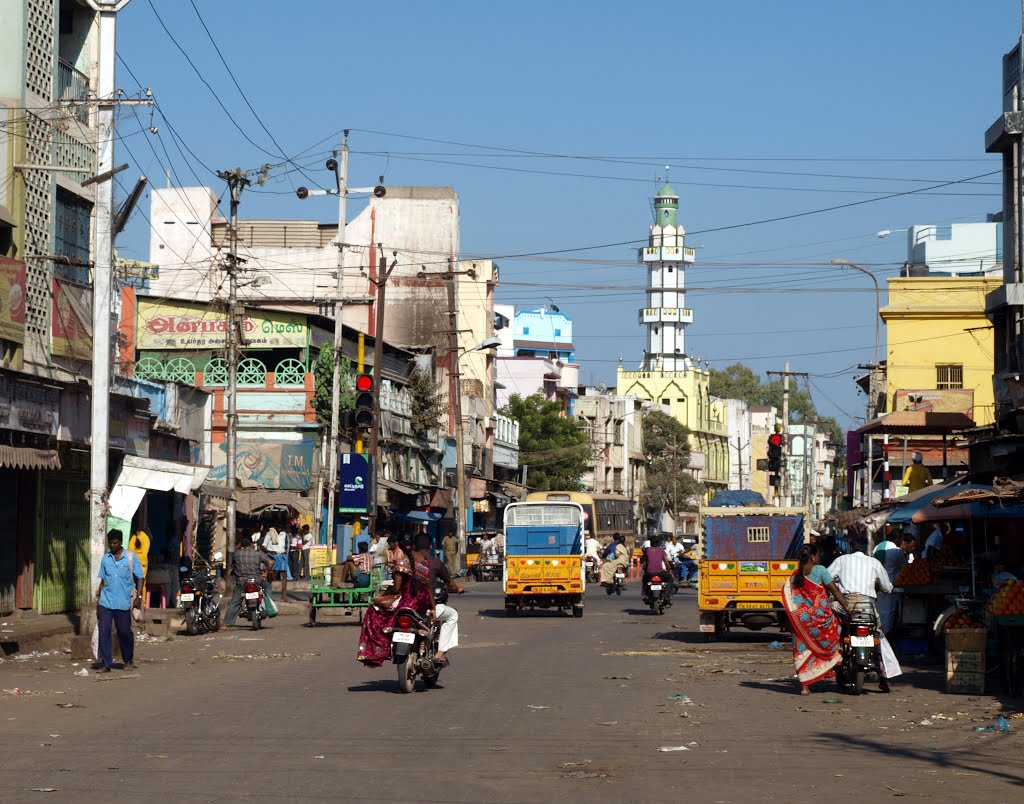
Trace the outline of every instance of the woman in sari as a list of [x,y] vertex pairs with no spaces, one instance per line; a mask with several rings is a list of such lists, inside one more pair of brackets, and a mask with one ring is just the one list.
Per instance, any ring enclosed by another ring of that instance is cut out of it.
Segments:
[[783,587],[783,603],[788,615],[793,641],[793,657],[803,696],[809,694],[811,684],[833,675],[833,669],[841,660],[840,625],[829,603],[829,592],[843,608],[849,610],[847,601],[826,569],[818,564],[818,545],[804,545],[800,551],[798,568]]
[[614,554],[610,557],[606,557],[600,571],[600,584],[606,587],[613,586],[614,576],[617,571],[627,572],[629,568],[629,551],[624,542],[624,537],[616,532],[613,536]]
[[394,560],[393,570],[393,583],[388,594],[377,597],[367,611],[362,624],[357,655],[357,660],[369,667],[379,667],[390,658],[391,650],[390,634],[385,633],[385,629],[393,625],[398,608],[411,608],[421,614],[426,614],[433,609],[434,602],[430,584],[429,551],[414,551],[407,543],[403,543]]

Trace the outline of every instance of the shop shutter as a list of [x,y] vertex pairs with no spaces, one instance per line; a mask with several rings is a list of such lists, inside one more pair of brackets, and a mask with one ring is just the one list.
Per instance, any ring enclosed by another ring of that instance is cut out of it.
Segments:
[[0,511],[4,512],[4,517],[7,523],[6,527],[0,527],[0,615],[6,616],[15,610],[15,597],[18,520],[18,471],[0,468]]
[[36,574],[34,588],[34,607],[41,615],[78,610],[90,602],[89,510],[86,483],[55,475],[44,477],[41,484],[36,544]]

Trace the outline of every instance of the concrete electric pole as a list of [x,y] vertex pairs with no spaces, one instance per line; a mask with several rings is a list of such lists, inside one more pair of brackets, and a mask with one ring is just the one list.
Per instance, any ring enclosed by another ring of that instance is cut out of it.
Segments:
[[239,342],[242,337],[237,295],[237,269],[241,261],[238,256],[238,228],[237,213],[242,191],[250,182],[245,171],[237,168],[231,171],[220,171],[217,176],[227,183],[230,193],[230,249],[226,267],[229,287],[227,307],[227,345],[228,383],[225,393],[226,415],[226,482],[229,493],[226,520],[226,552],[229,557],[235,548],[237,505],[234,495],[237,484],[237,373],[239,358]]

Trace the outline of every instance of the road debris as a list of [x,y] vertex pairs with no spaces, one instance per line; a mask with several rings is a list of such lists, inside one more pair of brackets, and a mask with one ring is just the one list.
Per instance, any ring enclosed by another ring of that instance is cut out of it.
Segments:
[[87,677],[89,675],[89,671],[85,668],[82,668],[74,672],[74,675],[83,677]]
[[619,723],[618,719],[614,721],[607,721],[595,723],[594,725],[599,726],[617,726]]
[[527,708],[533,710],[543,710],[550,709],[550,706],[542,705],[527,705]]
[[684,745],[680,745],[678,746],[663,746],[659,747],[658,752],[672,752],[687,751],[690,749]]
[[692,705],[693,702],[689,696],[684,694],[675,694],[667,696],[667,700],[680,705]]

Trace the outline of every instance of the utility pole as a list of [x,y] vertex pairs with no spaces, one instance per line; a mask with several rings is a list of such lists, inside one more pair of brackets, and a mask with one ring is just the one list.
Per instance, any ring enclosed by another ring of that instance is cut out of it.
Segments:
[[[93,277],[92,321],[92,367],[90,409],[91,429],[89,505],[90,509],[90,584],[93,598],[97,594],[99,567],[106,550],[106,530],[109,465],[109,412],[112,356],[110,330],[113,256],[113,186],[109,175],[107,180],[96,182],[96,242]],[[97,111],[97,176],[111,172],[114,166],[115,104],[116,15],[130,0],[116,0],[101,2],[90,0],[89,6],[99,14],[99,47],[97,93],[99,100]],[[93,607],[89,606],[85,608],[91,614]]]
[[790,377],[808,377],[807,373],[790,371],[790,363],[786,360],[783,372],[771,371],[766,372],[768,376],[783,376],[783,412],[782,416],[783,424],[783,468],[781,481],[782,485],[782,506],[788,506],[792,504],[791,498],[791,485],[789,476],[790,438],[789,428],[790,424],[789,408],[790,388]]
[[234,494],[237,483],[237,371],[239,359],[239,343],[241,333],[237,294],[237,269],[241,261],[238,256],[238,207],[243,189],[250,183],[244,170],[237,168],[230,171],[219,171],[217,175],[228,184],[230,195],[230,247],[226,268],[228,272],[229,288],[227,307],[227,346],[228,384],[225,392],[226,414],[226,481],[229,493],[226,518],[226,552],[229,558],[235,547],[237,506]]
[[456,274],[454,270],[453,257],[448,257],[448,285],[447,289],[449,312],[449,350],[450,370],[453,381],[452,390],[455,422],[456,458],[456,488],[457,506],[456,535],[458,539],[460,555],[466,555],[466,485],[464,453],[464,431],[462,417],[461,380],[458,344],[458,326],[456,284]]
[[[381,364],[383,357],[385,304],[387,282],[392,272],[397,265],[397,250],[392,253],[393,259],[389,266],[381,244],[377,243],[377,248],[379,255],[378,276],[369,280],[377,289],[374,303],[375,319],[373,374],[375,387],[373,425],[370,430],[368,442],[368,457],[369,473],[371,478],[370,491],[374,496],[377,492],[379,465],[378,455],[380,427],[380,400],[382,380]],[[370,531],[376,534],[376,503],[375,499],[370,501],[373,512],[369,518]]]
[[744,490],[743,477],[743,469],[742,452],[745,446],[749,446],[749,441],[747,445],[741,444],[741,437],[737,434],[736,447],[738,454],[737,459],[739,482],[739,489]]
[[[336,499],[338,488],[338,466],[340,447],[340,398],[344,340],[343,335],[344,283],[343,279],[345,243],[347,220],[347,194],[349,155],[347,142],[348,130],[345,130],[345,137],[340,144],[341,172],[337,177],[339,208],[335,298],[335,325],[334,334],[331,423],[327,505],[327,532],[328,546],[333,542],[336,511]],[[376,367],[380,364],[375,360],[374,370],[376,390],[375,398],[379,398],[379,373]],[[318,497],[316,504],[321,504]]]

